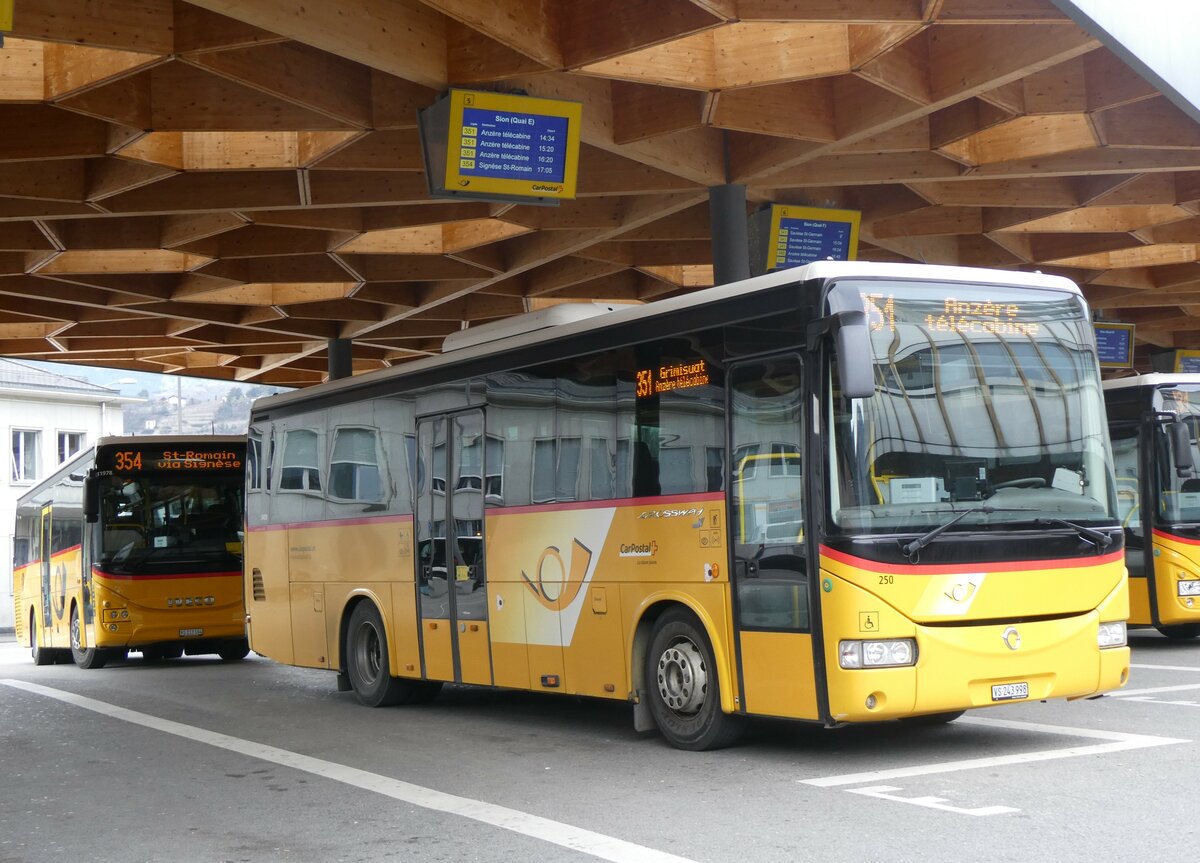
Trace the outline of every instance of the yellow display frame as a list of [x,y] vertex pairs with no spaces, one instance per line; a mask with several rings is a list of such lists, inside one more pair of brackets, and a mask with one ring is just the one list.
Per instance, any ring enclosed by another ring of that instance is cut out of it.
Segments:
[[[451,89],[450,93],[449,118],[446,146],[445,188],[467,195],[472,193],[557,199],[572,199],[576,197],[582,102],[479,91]],[[567,139],[565,144],[563,182],[480,177],[461,174],[459,155],[463,141],[463,111],[465,107],[567,119]]]
[[767,269],[772,270],[786,265],[779,253],[781,224],[783,219],[803,219],[815,221],[846,223],[851,224],[847,252],[847,260],[856,260],[861,216],[860,211],[772,204],[767,257]]
[[1200,350],[1175,350],[1174,372],[1179,373],[1185,373],[1185,360],[1200,360]]

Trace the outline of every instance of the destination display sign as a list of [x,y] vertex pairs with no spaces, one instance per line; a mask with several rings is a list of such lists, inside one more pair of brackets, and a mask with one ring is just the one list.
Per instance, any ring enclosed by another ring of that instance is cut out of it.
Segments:
[[863,295],[863,304],[868,326],[872,332],[896,333],[898,306],[905,314],[901,315],[905,322],[919,322],[923,328],[932,333],[991,334],[1001,336],[1038,336],[1041,324],[1018,303],[979,299],[966,300],[950,297],[939,300],[935,311],[927,311],[932,304],[924,300],[914,302],[903,298],[898,301],[893,294],[871,293]]
[[120,473],[204,471],[241,471],[244,465],[244,448],[227,444],[210,446],[166,443],[154,445],[102,448],[97,453],[96,470]]
[[451,90],[448,96],[420,114],[421,135],[431,196],[486,200],[516,200],[549,203],[575,198],[582,103],[484,91]]
[[1129,368],[1133,366],[1134,325],[1121,323],[1095,323],[1094,328],[1099,364],[1102,368]]
[[694,361],[674,363],[653,368],[641,369],[636,372],[636,383],[635,394],[637,398],[647,398],[671,391],[687,389],[708,384],[710,380],[709,369],[705,360],[699,359]]
[[767,249],[767,271],[804,265],[819,260],[856,260],[861,214],[856,211],[777,205],[772,205]]

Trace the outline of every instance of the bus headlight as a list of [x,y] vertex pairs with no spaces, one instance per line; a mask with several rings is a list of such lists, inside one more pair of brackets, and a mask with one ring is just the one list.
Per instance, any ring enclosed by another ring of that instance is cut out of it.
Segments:
[[1098,633],[1098,644],[1100,648],[1124,647],[1127,643],[1126,624],[1123,620],[1119,622],[1100,623]]
[[840,641],[839,645],[840,667],[844,669],[854,669],[905,666],[914,665],[916,660],[916,645],[914,639],[895,639],[891,640]]

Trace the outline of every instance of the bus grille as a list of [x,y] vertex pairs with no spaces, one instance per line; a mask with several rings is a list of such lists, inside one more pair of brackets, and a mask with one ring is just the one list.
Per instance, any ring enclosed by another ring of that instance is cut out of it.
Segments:
[[266,600],[265,588],[263,578],[260,570],[256,568],[252,572],[252,586],[253,600],[257,602],[261,602]]

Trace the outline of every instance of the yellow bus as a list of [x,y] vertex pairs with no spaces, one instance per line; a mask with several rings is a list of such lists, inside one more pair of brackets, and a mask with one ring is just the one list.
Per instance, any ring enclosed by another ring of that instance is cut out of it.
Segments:
[[1104,385],[1116,474],[1118,512],[1125,530],[1125,543],[1130,589],[1130,625],[1157,628],[1163,635],[1176,640],[1200,637],[1200,452],[1195,444],[1200,423],[1200,374],[1148,374],[1106,381]]
[[637,729],[658,729],[673,746],[698,750],[729,744],[749,714],[833,725],[901,718],[947,721],[969,708],[1023,701],[1094,696],[1126,682],[1128,593],[1099,371],[1088,310],[1076,285],[1055,276],[932,266],[820,262],[645,305],[565,304],[454,333],[437,357],[256,401],[249,431],[246,562],[248,630],[253,650],[284,663],[338,671],[338,686],[373,706],[430,699],[445,682],[629,700]]
[[82,668],[98,668],[137,649],[147,663],[190,654],[215,653],[232,662],[248,655],[241,571],[246,438],[231,436],[104,437],[18,499],[14,540],[14,616],[18,641],[29,648],[37,666],[72,660]]

